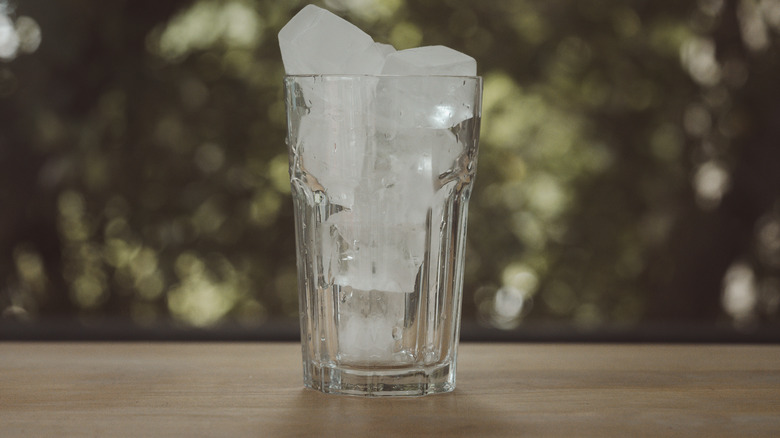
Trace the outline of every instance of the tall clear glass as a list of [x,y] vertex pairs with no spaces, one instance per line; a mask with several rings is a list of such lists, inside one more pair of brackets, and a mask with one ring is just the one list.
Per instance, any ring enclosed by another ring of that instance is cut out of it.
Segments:
[[323,392],[371,396],[400,395],[410,396],[446,392],[454,390],[461,303],[468,201],[476,171],[482,88],[481,77],[427,76],[298,75],[285,77],[290,173],[294,204],[304,381],[306,386]]

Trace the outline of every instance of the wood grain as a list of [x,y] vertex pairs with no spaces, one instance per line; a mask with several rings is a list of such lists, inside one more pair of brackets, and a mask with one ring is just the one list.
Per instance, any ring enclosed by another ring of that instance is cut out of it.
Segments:
[[709,436],[780,436],[780,346],[713,345],[463,344],[460,350],[457,388],[454,393],[417,398],[379,399],[325,395],[302,388],[299,345],[286,343],[12,343],[0,343],[0,436],[337,436],[341,437],[374,436]]

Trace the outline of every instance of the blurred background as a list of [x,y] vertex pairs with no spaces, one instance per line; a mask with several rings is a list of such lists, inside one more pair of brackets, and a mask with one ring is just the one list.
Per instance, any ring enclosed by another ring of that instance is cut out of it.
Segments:
[[[477,180],[470,207],[463,312],[463,336],[470,339],[603,338],[626,336],[632,339],[780,339],[780,0],[624,1],[329,0],[316,3],[348,19],[379,41],[402,49],[423,45],[446,45],[475,57],[484,80],[483,119]],[[297,337],[297,291],[281,62],[276,32],[308,2],[257,0],[0,0],[0,337],[146,336],[152,333],[275,339]]]

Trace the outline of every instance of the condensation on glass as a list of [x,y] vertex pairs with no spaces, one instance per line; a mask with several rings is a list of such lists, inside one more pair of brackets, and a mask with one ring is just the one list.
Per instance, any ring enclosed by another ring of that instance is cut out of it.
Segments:
[[420,395],[452,391],[455,386],[456,357],[459,332],[468,201],[476,171],[482,84],[480,77],[418,76],[359,76],[309,75],[285,77],[291,186],[294,203],[304,380],[305,386],[325,392],[373,396],[392,395]]

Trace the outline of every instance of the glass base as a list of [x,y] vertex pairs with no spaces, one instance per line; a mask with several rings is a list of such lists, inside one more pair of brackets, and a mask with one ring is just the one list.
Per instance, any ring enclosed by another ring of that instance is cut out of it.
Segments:
[[320,365],[313,363],[304,363],[304,383],[306,387],[326,393],[372,397],[395,396],[420,396],[454,391],[455,386],[455,365],[450,363],[426,367],[404,368],[350,368]]

